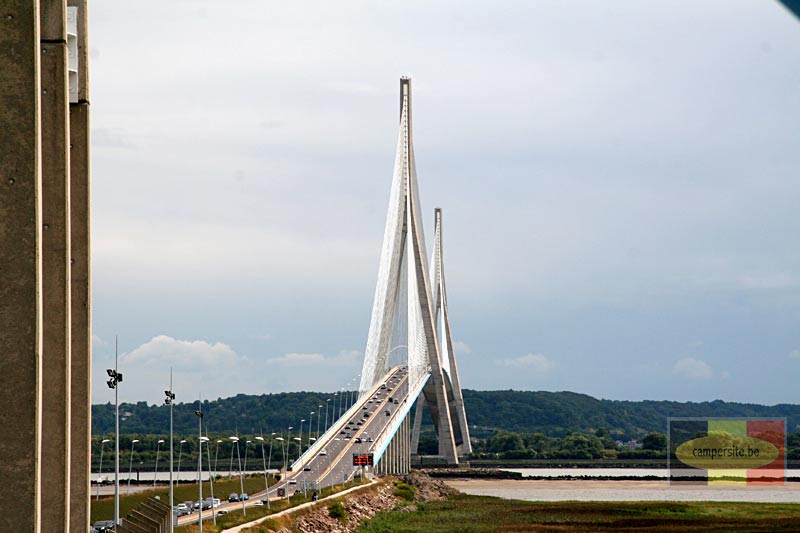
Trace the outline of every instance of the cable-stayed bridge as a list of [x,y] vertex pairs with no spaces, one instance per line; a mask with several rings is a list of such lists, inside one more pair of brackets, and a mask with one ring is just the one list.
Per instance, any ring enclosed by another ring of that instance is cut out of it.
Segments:
[[270,489],[270,496],[310,487],[319,488],[342,482],[353,476],[360,467],[354,465],[354,455],[371,456],[373,471],[378,474],[407,473],[410,467],[412,454],[416,454],[423,411],[429,409],[438,438],[438,454],[443,462],[454,466],[471,448],[448,312],[444,267],[442,209],[435,209],[433,249],[430,262],[428,257],[421,214],[412,133],[411,80],[403,77],[400,82],[400,111],[399,134],[377,282],[357,401],[316,440],[290,467],[281,481]]

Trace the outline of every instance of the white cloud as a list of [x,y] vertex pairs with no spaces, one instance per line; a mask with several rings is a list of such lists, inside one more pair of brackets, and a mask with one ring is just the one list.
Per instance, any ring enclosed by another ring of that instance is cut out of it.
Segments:
[[688,357],[686,358],[682,358],[675,362],[672,369],[672,373],[688,379],[699,380],[705,380],[713,378],[713,371],[710,365],[701,360]]
[[318,353],[288,353],[276,358],[269,359],[268,362],[288,367],[296,367],[317,365],[334,366],[353,366],[357,363],[359,363],[362,356],[361,352],[353,350],[344,350],[333,356],[328,356]]
[[107,347],[110,344],[107,342],[98,335],[94,334],[92,334],[92,348],[95,349]]
[[544,374],[549,372],[557,366],[556,362],[544,356],[546,355],[530,353],[526,355],[514,358],[506,358],[498,360],[497,363],[502,366],[521,368],[528,369],[537,374]]
[[199,367],[211,367],[236,364],[244,360],[231,347],[223,343],[211,343],[201,340],[190,341],[178,340],[166,335],[159,335],[131,351],[122,355],[120,360],[125,364],[147,364],[153,362],[157,362],[161,364],[171,364],[188,370]]
[[472,349],[466,342],[460,341],[454,341],[454,348],[456,354],[468,354],[472,353]]

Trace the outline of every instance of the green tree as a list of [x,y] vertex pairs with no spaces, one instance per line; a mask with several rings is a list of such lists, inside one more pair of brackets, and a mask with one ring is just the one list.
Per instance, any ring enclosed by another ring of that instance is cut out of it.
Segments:
[[642,448],[646,450],[662,451],[667,449],[667,438],[664,434],[657,432],[653,432],[646,435],[643,439],[642,444],[643,442]]

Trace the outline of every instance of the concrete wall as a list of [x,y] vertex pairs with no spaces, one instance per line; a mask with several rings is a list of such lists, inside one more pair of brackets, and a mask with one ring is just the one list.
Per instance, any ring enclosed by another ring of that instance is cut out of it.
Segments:
[[[0,419],[0,501],[14,501],[0,513],[0,531],[40,532],[75,531],[83,533],[88,530],[90,413],[89,292],[89,172],[88,57],[84,40],[84,65],[81,83],[85,106],[69,107],[66,0],[0,0],[0,198],[0,259],[3,266],[0,288]],[[72,359],[74,335],[80,359]],[[78,176],[73,194],[70,174]],[[82,7],[85,18],[85,0],[70,2]],[[72,320],[73,300],[78,311],[76,321]],[[72,387],[80,392],[73,405]],[[74,243],[72,225],[78,228]],[[73,258],[79,264],[73,273]],[[79,209],[70,209],[74,201]]]

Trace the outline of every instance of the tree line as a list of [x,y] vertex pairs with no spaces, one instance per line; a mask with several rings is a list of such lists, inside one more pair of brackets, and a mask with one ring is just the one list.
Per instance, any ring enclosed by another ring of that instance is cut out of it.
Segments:
[[[569,392],[515,391],[479,391],[464,389],[463,394],[471,436],[482,439],[491,437],[500,431],[564,438],[569,433],[594,434],[598,428],[605,428],[613,441],[641,440],[645,435],[655,432],[665,433],[668,417],[786,417],[788,432],[800,431],[800,405],[784,404],[772,406],[719,401],[708,402],[624,401],[597,399],[588,395]],[[211,432],[229,435],[240,433],[255,434],[286,431],[289,426],[298,427],[301,419],[305,419],[305,430],[324,427],[326,419],[329,425],[356,395],[351,392],[343,395],[314,392],[294,392],[262,395],[241,395],[203,402],[204,426]],[[124,434],[165,435],[169,427],[169,410],[167,406],[139,402],[121,404],[120,432]],[[196,432],[198,402],[174,404],[174,426],[177,433],[191,435]],[[92,406],[93,433],[97,435],[114,432],[114,405],[108,403]],[[426,434],[433,429],[427,414],[424,420]]]

